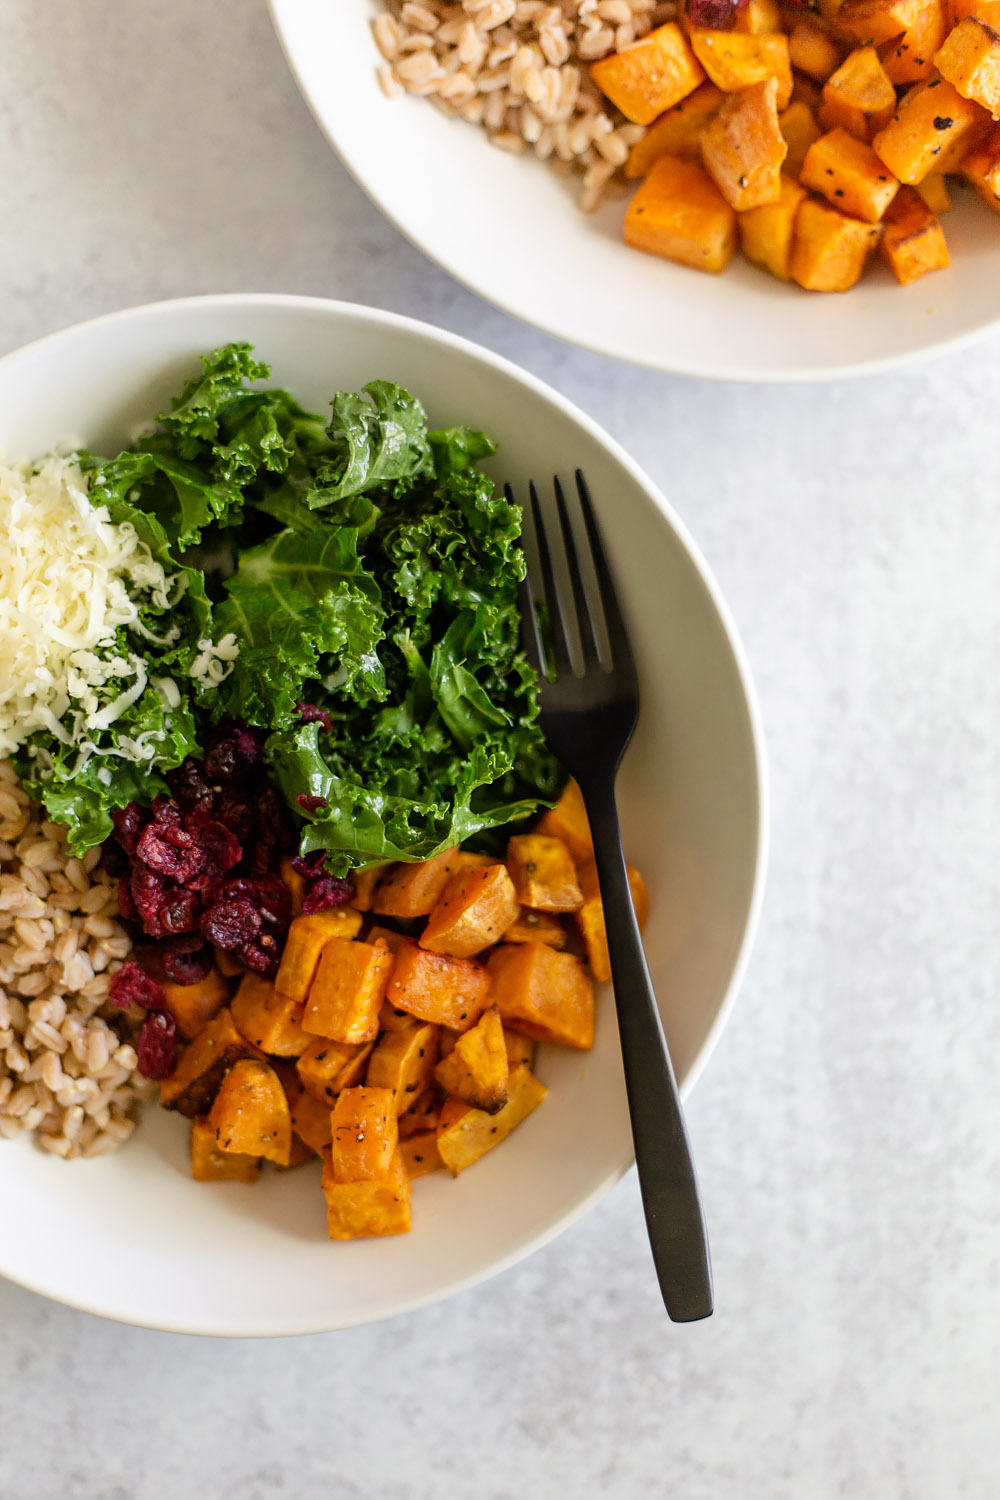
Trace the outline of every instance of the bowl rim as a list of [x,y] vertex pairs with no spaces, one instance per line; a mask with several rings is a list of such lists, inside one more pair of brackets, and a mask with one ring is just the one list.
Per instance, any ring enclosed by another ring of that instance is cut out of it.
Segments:
[[[458,355],[485,363],[524,386],[583,428],[629,475],[674,532],[688,556],[720,621],[736,670],[744,705],[752,752],[756,806],[756,841],[752,886],[739,944],[726,990],[714,1020],[680,1088],[685,1100],[706,1066],[729,1019],[746,972],[763,905],[770,848],[770,784],[763,723],[747,654],[727,603],[707,561],[679,515],[654,482],[620,444],[582,409],[540,378],[487,347],[418,319],[359,303],[300,294],[235,292],[197,295],[138,304],[94,316],[43,335],[0,356],[0,368],[85,331],[126,322],[154,321],[179,311],[238,306],[333,314],[431,340]],[[445,1292],[432,1291],[403,1299],[377,1321],[417,1310],[480,1284],[528,1257],[582,1218],[631,1168],[635,1159],[631,1151],[571,1209],[528,1241],[451,1284]],[[372,1322],[367,1316],[341,1318],[332,1326],[302,1319],[252,1331],[221,1324],[213,1328],[170,1321],[130,1318],[86,1298],[65,1299],[39,1279],[0,1272],[12,1283],[67,1306],[114,1322],[165,1332],[218,1337],[279,1337],[328,1332]]]
[[447,254],[432,247],[423,235],[404,222],[366,180],[360,161],[345,142],[329,129],[312,91],[307,87],[284,19],[287,0],[267,0],[269,14],[285,60],[315,123],[353,180],[377,209],[407,241],[464,288],[512,318],[568,345],[632,366],[680,377],[725,383],[770,385],[809,384],[879,375],[909,366],[925,358],[956,351],[971,345],[1000,327],[1000,314],[967,331],[933,337],[918,348],[871,359],[826,366],[764,370],[752,365],[714,364],[711,359],[673,363],[667,358],[649,358],[637,352],[615,349],[587,337],[586,328],[572,334],[555,329],[540,318],[527,313],[453,262]]

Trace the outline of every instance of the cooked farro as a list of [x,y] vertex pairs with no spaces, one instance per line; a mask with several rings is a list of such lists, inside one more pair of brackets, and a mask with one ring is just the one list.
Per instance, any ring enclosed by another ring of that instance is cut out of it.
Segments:
[[442,111],[483,127],[495,147],[515,153],[529,149],[561,171],[581,174],[581,206],[588,211],[596,207],[607,190],[623,183],[621,171],[630,147],[644,134],[644,127],[629,123],[591,82],[587,64],[628,45],[677,13],[673,0],[531,0],[386,0],[387,7],[373,22],[375,41],[385,61],[378,69],[379,84],[389,99],[406,92],[427,97]]
[[9,763],[0,762],[0,1139],[33,1132],[40,1147],[64,1158],[100,1155],[120,1145],[133,1132],[135,1103],[155,1090],[136,1071],[136,1052],[126,1037],[129,1022],[106,1003],[110,977],[131,950],[131,941],[119,921],[115,884],[99,866],[100,850],[94,847],[81,859],[68,857],[61,826],[42,819],[40,809],[30,803]]

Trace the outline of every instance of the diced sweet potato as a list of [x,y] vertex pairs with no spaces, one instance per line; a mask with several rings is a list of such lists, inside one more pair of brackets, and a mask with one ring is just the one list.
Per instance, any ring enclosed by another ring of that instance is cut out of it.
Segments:
[[[591,859],[580,866],[581,889],[584,895],[584,905],[575,917],[593,975],[598,982],[607,982],[612,978],[604,913],[595,862]],[[649,912],[649,899],[643,876],[633,865],[627,863],[626,868],[633,905],[640,930],[644,928]],[[806,195],[800,188],[797,203],[802,203]],[[794,220],[794,213],[788,227],[791,233]],[[758,209],[755,213],[766,212]]]
[[957,160],[975,145],[984,132],[983,124],[990,117],[974,102],[963,98],[949,82],[935,77],[910,89],[900,101],[893,119],[874,137],[872,144],[877,154],[901,182],[915,185],[931,172],[949,170],[955,151],[959,153]]
[[321,1154],[304,1140],[293,1128],[289,1158],[288,1164],[279,1167],[279,1171],[288,1171],[315,1159]]
[[953,29],[935,56],[934,61],[943,78],[952,84],[961,96],[974,101],[990,112],[995,119],[1000,117],[1000,33],[978,16],[968,16]]
[[985,21],[996,31],[1000,31],[1000,0],[947,0],[947,22],[949,27],[954,27],[968,15],[974,15]]
[[208,1124],[215,1132],[219,1149],[269,1159],[280,1165],[288,1165],[291,1146],[291,1120],[288,1102],[280,1081],[268,1062],[256,1059],[242,1059],[234,1064],[222,1081],[208,1115]]
[[399,1152],[408,1175],[411,1180],[443,1168],[444,1164],[437,1147],[436,1130],[428,1130],[413,1135],[399,1142]]
[[296,917],[291,923],[275,980],[275,990],[297,1002],[305,1001],[316,973],[321,952],[326,943],[334,938],[349,940],[360,931],[362,919],[359,913],[348,907],[339,907],[311,915]]
[[[872,132],[870,119],[864,111],[855,106],[845,104],[840,99],[824,97],[817,112],[817,119],[824,133],[840,128],[846,131],[858,140],[866,143],[870,142]],[[880,121],[880,127],[885,121]]]
[[288,889],[291,897],[293,917],[299,917],[302,913],[302,905],[306,883],[304,876],[293,868],[292,856],[284,856],[280,863],[280,876],[282,881]]
[[962,160],[961,173],[993,210],[1000,213],[1000,129],[994,129],[988,138]]
[[165,980],[161,986],[166,998],[167,1008],[174,1019],[181,1036],[188,1040],[192,1040],[226,1003],[229,993],[229,987],[221,974],[213,968],[204,979],[192,985],[181,985]]
[[220,974],[225,978],[241,977],[245,971],[241,962],[232,954],[220,948],[213,946],[214,963]]
[[747,0],[738,12],[735,27],[736,31],[753,35],[774,34],[783,30],[781,9],[775,0]]
[[321,1102],[312,1094],[303,1089],[291,1105],[290,1114],[293,1131],[315,1154],[320,1155],[330,1146],[332,1138],[332,1127],[331,1123],[332,1103],[328,1101]]
[[933,70],[933,57],[945,38],[947,27],[944,3],[940,0],[925,0],[917,22],[900,36],[882,45],[880,55],[885,72],[896,88],[931,77]]
[[399,863],[391,865],[383,872],[376,886],[371,909],[377,914],[403,919],[429,915],[451,878],[459,871],[490,863],[486,856],[473,854],[459,849],[449,849],[427,861],[412,863]]
[[441,1093],[435,1084],[426,1089],[417,1097],[412,1105],[398,1117],[398,1128],[401,1141],[417,1134],[436,1131],[441,1103]]
[[490,982],[486,970],[474,962],[430,953],[408,942],[397,953],[387,990],[387,999],[394,1008],[402,1009],[419,1019],[461,1031],[473,1026],[486,1005]]
[[332,1136],[330,1161],[334,1180],[338,1182],[354,1182],[381,1178],[388,1172],[398,1144],[397,1116],[392,1089],[359,1086],[343,1090],[338,1097],[331,1115]]
[[407,1233],[411,1227],[411,1195],[410,1182],[401,1153],[397,1150],[392,1159],[388,1172],[380,1178],[354,1182],[338,1182],[335,1178],[329,1160],[324,1166],[322,1185],[327,1204],[329,1234],[331,1239],[339,1240]]
[[475,1026],[460,1036],[448,1056],[434,1067],[434,1078],[447,1093],[458,1097],[475,1108],[494,1114],[506,1104],[509,1068],[503,1030],[498,1009],[494,1005],[485,1011]]
[[838,128],[823,136],[810,147],[800,175],[802,185],[820,193],[844,213],[871,223],[879,222],[899,189],[899,182],[871,147]]
[[800,20],[793,27],[789,35],[789,52],[792,66],[820,83],[824,82],[839,66],[842,54],[841,49],[825,30],[807,20]]
[[793,179],[797,178],[810,145],[823,133],[816,121],[813,110],[803,102],[793,102],[779,117],[779,126],[788,148],[784,164],[784,175]]
[[770,35],[747,35],[740,33],[693,28],[690,34],[691,46],[711,81],[725,92],[734,93],[771,78],[777,81],[777,108],[782,111],[790,102],[793,84],[788,38],[784,34]]
[[662,155],[670,155],[701,162],[700,140],[705,127],[717,110],[724,96],[713,83],[706,81],[684,99],[667,111],[648,128],[644,136],[632,147],[624,169],[626,178],[635,179],[644,177],[656,159]]
[[[749,210],[738,215],[742,250],[749,260],[783,280],[790,280],[789,264],[795,217],[800,205],[806,196],[805,190],[790,178],[782,175],[780,196],[777,202]],[[582,921],[587,905],[586,899],[584,906],[577,915],[586,941],[586,930],[592,923]],[[589,954],[596,979],[611,977],[597,972],[592,954]],[[600,915],[600,922],[603,927],[603,909]]]
[[952,206],[947,180],[942,173],[933,173],[925,177],[921,183],[916,186],[915,190],[932,212],[938,215],[949,211]]
[[895,109],[896,99],[895,88],[886,73],[875,47],[868,45],[853,50],[826,82],[823,89],[824,102],[834,100],[859,110],[866,115],[884,115],[887,110],[890,116]]
[[538,1040],[549,1041],[584,1050],[593,1046],[595,1018],[594,986],[580,959],[573,955],[559,952],[544,944],[502,945],[491,956],[488,965],[491,982],[490,999],[497,1005],[502,1020]]
[[791,99],[789,107],[797,103],[805,103],[814,113],[821,103],[821,88],[816,82],[801,74],[795,74]]
[[879,248],[880,254],[901,284],[907,285],[929,272],[949,266],[949,255],[940,222],[914,189],[904,186],[887,211],[883,233]]
[[192,1121],[190,1146],[191,1150],[192,1176],[198,1182],[213,1182],[231,1180],[249,1183],[256,1181],[259,1171],[259,1161],[258,1157],[222,1150],[216,1138],[216,1132],[205,1116],[199,1116]]
[[836,20],[838,29],[863,43],[883,43],[901,35],[919,22],[924,0],[846,0],[837,13]]
[[429,1083],[439,1053],[439,1027],[425,1023],[412,1026],[404,1031],[390,1031],[380,1037],[369,1060],[366,1078],[367,1086],[392,1090],[397,1116],[407,1110]]
[[566,843],[575,862],[579,862],[593,855],[593,842],[583,797],[577,782],[571,778],[567,783],[554,807],[545,812],[537,824],[534,831],[548,836],[560,838]]
[[438,1152],[452,1176],[456,1176],[505,1139],[545,1098],[547,1091],[524,1065],[511,1071],[509,1079],[507,1104],[495,1115],[473,1108],[456,1099],[449,1099],[442,1110],[437,1135]]
[[594,83],[633,123],[646,125],[693,91],[704,80],[704,73],[698,64],[682,31],[674,21],[668,23],[650,32],[640,41],[593,64],[590,71]]
[[500,863],[458,873],[450,880],[430,916],[420,939],[420,946],[430,951],[458,958],[470,957],[495,944],[519,915],[519,900],[507,869]]
[[255,974],[246,974],[231,1004],[232,1016],[242,1034],[267,1054],[282,1057],[296,1057],[306,1049],[313,1038],[303,1030],[301,1023],[304,1006],[276,990],[273,982]]
[[516,921],[505,932],[502,939],[504,943],[544,942],[556,948],[562,948],[566,945],[567,930],[558,915],[537,911],[522,906]]
[[736,248],[735,213],[701,166],[675,157],[661,156],[655,163],[633,198],[625,215],[624,238],[631,247],[716,275],[726,268]]
[[385,865],[379,864],[352,871],[354,893],[350,905],[359,911],[368,912],[372,910],[375,891],[385,869]]
[[190,1119],[207,1113],[214,1099],[224,1074],[239,1059],[260,1057],[260,1051],[243,1036],[234,1023],[230,1010],[224,1007],[184,1049],[173,1073],[161,1082],[160,1099],[163,1107],[174,1108]]
[[781,191],[781,166],[788,151],[778,121],[776,80],[770,78],[728,97],[704,132],[702,146],[704,165],[727,201],[737,212],[777,201]]
[[533,1069],[537,1044],[534,1039],[526,1036],[512,1029],[509,1024],[503,1027],[505,1048],[507,1056],[509,1073],[523,1064]]
[[320,1038],[310,1039],[310,1044],[297,1061],[297,1075],[303,1088],[328,1109],[332,1108],[338,1094],[345,1088],[355,1085],[362,1078],[375,1043],[347,1044]]
[[393,957],[386,949],[366,943],[334,938],[325,943],[308,995],[302,1025],[307,1033],[347,1043],[363,1043],[377,1037],[379,1014],[394,961]]
[[844,215],[824,204],[808,199],[800,205],[796,220],[790,263],[791,278],[808,290],[832,292],[848,290],[860,278],[869,255],[881,237],[878,226]]
[[372,924],[363,940],[373,945],[383,945],[390,954],[395,954],[403,942],[407,940],[402,933],[378,924]]
[[511,837],[507,847],[507,865],[517,901],[530,908],[549,912],[570,912],[577,909],[582,901],[575,865],[568,846],[560,839],[536,833]]

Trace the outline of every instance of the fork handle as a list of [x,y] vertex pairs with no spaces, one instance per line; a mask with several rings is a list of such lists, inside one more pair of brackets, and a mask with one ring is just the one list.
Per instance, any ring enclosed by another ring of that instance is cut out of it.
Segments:
[[603,904],[637,1169],[649,1239],[662,1296],[670,1318],[677,1323],[708,1318],[713,1310],[713,1286],[707,1235],[679,1094],[651,983],[630,892],[612,783],[581,786],[593,837],[596,864]]

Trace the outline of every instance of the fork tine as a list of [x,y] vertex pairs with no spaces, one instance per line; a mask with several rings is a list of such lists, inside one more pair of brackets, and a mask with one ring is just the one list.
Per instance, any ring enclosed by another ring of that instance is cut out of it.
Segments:
[[[522,553],[525,565],[525,574],[518,584],[518,600],[521,622],[520,638],[522,647],[529,661],[543,681],[545,677],[545,660],[544,647],[539,630],[537,611],[531,583],[527,554],[522,541]],[[508,482],[505,486],[505,497],[508,503],[521,509],[523,529],[528,525],[527,513],[518,504],[512,487]]]
[[562,486],[558,476],[554,476],[553,482],[579,627],[584,671],[589,671],[600,665],[600,655],[591,606],[579,562],[578,553]]
[[[533,481],[529,484],[529,491],[546,608],[553,659],[557,676],[572,669],[564,608],[555,577],[547,534],[536,487]],[[548,659],[543,655],[543,663]]]
[[618,597],[584,475],[580,469],[575,475],[578,494],[592,554],[610,648],[612,669],[634,671],[633,657],[627,632],[618,601]]

